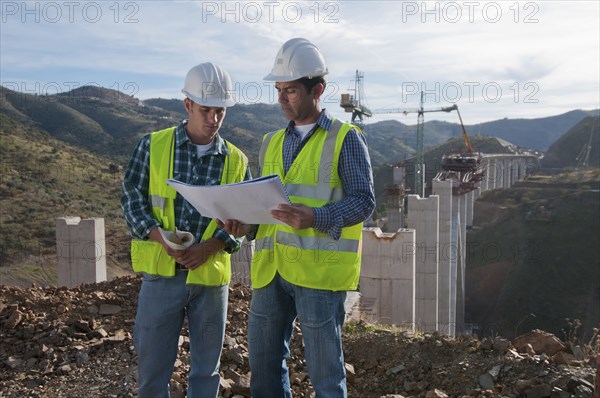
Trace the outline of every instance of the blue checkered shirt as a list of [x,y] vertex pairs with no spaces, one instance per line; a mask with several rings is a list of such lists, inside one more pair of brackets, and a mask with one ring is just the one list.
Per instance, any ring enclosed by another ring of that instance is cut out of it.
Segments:
[[[139,239],[144,239],[153,228],[162,225],[153,217],[151,206],[148,200],[150,144],[150,135],[148,134],[139,141],[127,166],[122,187],[121,206],[125,219],[133,237]],[[182,182],[195,185],[220,185],[225,160],[229,153],[225,142],[219,135],[215,138],[213,146],[203,155],[199,158],[196,148],[185,133],[186,120],[176,127],[175,136],[175,151],[173,163],[173,178]],[[203,216],[178,193],[174,202],[176,227],[180,230],[192,232],[196,238],[196,242],[200,242],[201,238],[211,219]],[[219,227],[213,235],[226,243],[226,251],[233,252],[240,248],[240,240],[232,237]],[[252,178],[249,167],[246,171],[245,179]]]
[[[346,136],[342,146],[338,166],[338,172],[345,195],[343,199],[337,202],[330,203],[322,207],[314,209],[314,222],[313,227],[319,231],[328,234],[331,238],[336,240],[340,239],[342,228],[365,221],[372,213],[375,207],[375,198],[372,171],[366,140],[364,135],[355,129],[351,129]],[[303,140],[295,130],[293,121],[290,122],[286,128],[283,146],[283,152],[284,172],[288,172],[293,162],[317,129],[321,127],[326,130],[330,129],[333,119],[326,110],[323,110],[314,127]]]

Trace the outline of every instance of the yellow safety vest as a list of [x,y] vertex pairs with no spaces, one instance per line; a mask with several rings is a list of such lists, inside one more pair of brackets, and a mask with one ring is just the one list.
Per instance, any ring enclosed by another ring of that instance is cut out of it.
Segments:
[[[178,193],[165,182],[173,176],[173,171],[175,136],[175,128],[170,128],[152,133],[150,140],[150,160],[148,200],[151,204],[154,218],[160,222],[164,230],[171,231],[175,230],[174,199]],[[175,276],[175,260],[167,254],[162,245],[156,241],[132,239],[131,248],[132,263],[134,271],[163,276]],[[198,284],[214,286],[223,285],[229,283],[231,276],[231,267],[230,254],[221,251],[211,256],[205,263],[193,270],[188,271],[187,284]],[[248,160],[246,156],[230,142],[226,142],[229,153],[225,162],[220,183],[224,184],[244,181]],[[202,241],[206,240],[212,237],[218,226],[212,219],[203,234]]]
[[[340,240],[331,239],[328,235],[311,228],[299,230],[287,225],[271,224],[260,225],[257,232],[251,271],[252,284],[254,288],[264,287],[271,281],[277,272],[288,282],[310,288],[335,291],[356,289],[359,282],[362,245],[362,223],[343,228]],[[334,120],[329,131],[319,127],[300,152],[288,171],[284,174],[283,157],[283,143],[285,135],[285,129],[265,135],[259,156],[259,161],[263,175],[275,174],[279,175],[292,202],[314,207],[320,207],[343,198],[344,194],[341,182],[338,175],[338,161],[344,139],[350,129],[355,126]]]

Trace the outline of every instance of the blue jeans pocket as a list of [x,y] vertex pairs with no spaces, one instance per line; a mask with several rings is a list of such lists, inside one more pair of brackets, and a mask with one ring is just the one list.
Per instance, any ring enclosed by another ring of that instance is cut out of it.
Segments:
[[151,282],[156,281],[160,279],[160,277],[161,276],[144,273],[143,274],[142,278],[144,282]]

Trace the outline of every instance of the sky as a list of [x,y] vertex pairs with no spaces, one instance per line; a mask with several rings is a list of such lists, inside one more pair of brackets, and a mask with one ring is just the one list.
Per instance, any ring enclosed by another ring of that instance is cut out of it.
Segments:
[[[139,98],[184,98],[181,90],[186,72],[196,64],[211,61],[227,69],[235,83],[235,96],[239,103],[277,103],[273,84],[262,80],[271,70],[277,52],[286,39],[304,37],[316,44],[324,55],[330,72],[321,105],[336,117],[349,120],[350,116],[338,105],[342,93],[354,94],[356,70],[363,73],[364,103],[376,113],[368,122],[392,119],[408,124],[417,124],[417,114],[398,111],[418,109],[421,91],[425,93],[424,109],[430,111],[456,104],[466,125],[507,118],[537,118],[557,115],[576,109],[600,109],[600,2],[596,1],[182,1],[0,1],[0,81],[3,86],[19,92],[42,95],[64,92],[87,84],[116,89]],[[425,120],[459,121],[455,113],[432,112],[425,115]]]

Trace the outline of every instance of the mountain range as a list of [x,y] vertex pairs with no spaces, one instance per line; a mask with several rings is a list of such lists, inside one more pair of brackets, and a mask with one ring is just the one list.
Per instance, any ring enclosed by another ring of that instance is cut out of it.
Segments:
[[[148,99],[142,101],[115,90],[92,86],[81,87],[65,93],[38,96],[14,91],[0,86],[0,112],[15,121],[47,131],[52,136],[67,143],[88,149],[92,152],[113,158],[115,162],[123,164],[141,135],[177,124],[187,116],[180,99]],[[503,139],[517,146],[539,151],[544,151],[564,133],[587,116],[598,114],[598,110],[593,111],[573,110],[557,116],[534,119],[504,119],[473,125],[465,124],[469,136],[491,136]],[[283,127],[287,123],[278,105],[274,104],[239,104],[229,109],[221,130],[222,135],[246,151],[253,165],[255,165],[262,137],[267,132]],[[368,140],[371,159],[375,169],[414,156],[416,144],[416,125],[407,125],[395,120],[388,120],[366,125],[364,131]],[[461,136],[460,124],[428,120],[424,124],[424,148],[432,147]]]

